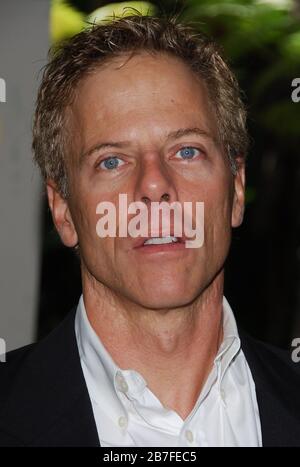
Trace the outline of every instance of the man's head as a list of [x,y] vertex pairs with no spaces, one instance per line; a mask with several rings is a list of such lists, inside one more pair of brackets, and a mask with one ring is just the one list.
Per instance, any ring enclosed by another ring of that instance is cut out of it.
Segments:
[[[36,160],[47,183],[49,202],[55,224],[64,244],[71,247],[79,243],[84,280],[105,285],[119,296],[149,308],[164,308],[180,306],[191,302],[205,289],[223,267],[230,243],[231,227],[239,225],[242,221],[244,198],[244,164],[248,140],[245,125],[245,113],[236,81],[213,43],[200,34],[174,22],[150,17],[135,16],[94,27],[79,34],[57,52],[45,71],[39,94],[35,120],[33,146]],[[118,206],[118,193],[126,193],[129,201],[161,201],[167,193],[168,201],[191,202],[203,201],[205,210],[204,229],[205,245],[201,248],[146,254],[136,247],[133,238],[99,238],[96,233],[96,205],[102,201],[109,201]],[[188,148],[189,158],[184,158],[184,148]]]

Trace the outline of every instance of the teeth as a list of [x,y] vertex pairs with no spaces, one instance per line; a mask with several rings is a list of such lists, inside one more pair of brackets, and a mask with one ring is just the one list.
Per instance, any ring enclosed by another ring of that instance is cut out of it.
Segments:
[[165,237],[156,237],[150,238],[144,242],[144,245],[157,244],[165,244],[178,242],[178,239],[175,237],[171,236],[167,236]]

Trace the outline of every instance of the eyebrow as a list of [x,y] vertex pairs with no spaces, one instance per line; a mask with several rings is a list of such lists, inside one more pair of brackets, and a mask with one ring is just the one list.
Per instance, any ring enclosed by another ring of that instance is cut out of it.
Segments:
[[[199,136],[203,136],[210,139],[216,143],[216,139],[210,132],[200,128],[196,127],[192,128],[181,128],[177,130],[169,132],[166,137],[166,142],[169,142],[173,140],[181,138],[181,137],[195,135]],[[130,145],[132,143],[129,141],[118,141],[114,142],[110,141],[104,142],[96,144],[85,152],[82,153],[80,157],[80,163],[87,157],[91,156],[94,152],[102,149],[113,148],[123,148]]]

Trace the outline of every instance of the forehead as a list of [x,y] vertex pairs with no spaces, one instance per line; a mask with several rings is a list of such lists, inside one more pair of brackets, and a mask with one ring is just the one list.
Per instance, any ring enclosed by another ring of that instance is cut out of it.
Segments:
[[173,131],[181,127],[200,127],[211,134],[216,135],[216,127],[205,84],[183,61],[172,56],[164,54],[151,54],[144,52],[129,57],[125,55],[115,58],[95,70],[81,81],[77,89],[76,98],[72,107],[72,119],[81,138],[84,146],[89,140],[102,135],[107,137],[122,136],[129,138],[142,137],[149,138],[150,132],[152,138],[163,137],[164,132]]

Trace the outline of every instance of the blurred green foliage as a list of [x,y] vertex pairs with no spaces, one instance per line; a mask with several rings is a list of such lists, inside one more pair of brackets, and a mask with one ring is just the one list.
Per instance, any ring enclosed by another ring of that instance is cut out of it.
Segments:
[[120,2],[103,6],[95,10],[87,17],[87,21],[91,23],[99,23],[104,20],[107,21],[107,18],[114,17],[122,17],[129,16],[137,12],[143,16],[148,15],[155,15],[156,11],[155,7],[150,2],[142,1],[133,1],[129,2]]
[[278,0],[268,1],[246,0],[234,0],[230,2],[222,0],[188,0],[182,16],[183,21],[192,21],[208,34],[222,44],[226,55],[232,63],[247,97],[252,117],[267,129],[288,138],[300,137],[300,119],[299,108],[295,107],[291,101],[291,79],[300,74],[300,10],[298,2]]
[[52,43],[57,43],[67,38],[71,37],[81,30],[85,26],[84,19],[85,15],[66,2],[61,0],[52,0],[50,12],[50,37]]

